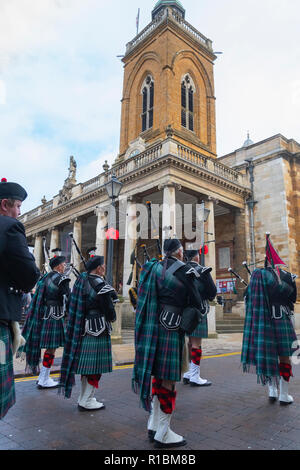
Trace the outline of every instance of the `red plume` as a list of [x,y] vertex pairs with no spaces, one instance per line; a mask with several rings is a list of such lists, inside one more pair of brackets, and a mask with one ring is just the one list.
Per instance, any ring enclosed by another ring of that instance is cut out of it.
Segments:
[[270,234],[267,234],[266,237],[266,244],[267,242],[266,249],[266,257],[268,261],[272,267],[280,265],[286,266],[286,263],[283,261],[282,260],[273,246],[270,240]]
[[1,183],[6,183],[7,181],[7,179],[6,178],[2,178],[1,181]]

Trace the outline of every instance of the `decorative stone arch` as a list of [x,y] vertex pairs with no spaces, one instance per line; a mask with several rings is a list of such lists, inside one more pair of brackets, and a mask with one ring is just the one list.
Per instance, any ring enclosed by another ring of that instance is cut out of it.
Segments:
[[[162,65],[161,62],[160,57],[157,53],[153,52],[145,52],[136,63],[127,80],[126,89],[125,87],[123,99],[129,99],[131,95],[132,88],[136,77],[140,71],[141,69],[147,61],[152,60],[158,63],[160,69]],[[141,80],[141,84],[144,79],[145,79],[146,71],[144,75],[143,73],[143,80]],[[152,73],[150,74],[154,75],[153,72],[148,69],[148,73]]]
[[[140,92],[143,82],[149,73],[155,81],[161,68],[161,62],[159,56],[154,52],[147,52],[139,58],[126,80],[123,96],[123,104],[124,108],[122,116],[122,123],[124,139],[122,144],[123,152],[128,147],[129,142],[138,137],[141,132],[141,119],[142,97]],[[135,100],[137,100],[134,122],[132,120],[132,99],[133,95]],[[130,133],[129,129],[134,130],[134,136]],[[148,62],[152,60],[152,68],[150,63]],[[129,126],[129,121],[132,124]]]
[[[205,130],[205,140],[207,140],[207,145],[210,146],[212,142],[212,136],[211,121],[213,113],[213,108],[214,104],[211,99],[214,98],[214,87],[208,74],[206,69],[201,61],[194,52],[187,50],[182,50],[175,53],[172,59],[171,64],[173,71],[176,67],[176,63],[180,60],[186,59],[190,60],[199,74],[202,79],[205,92],[205,96],[201,95],[200,86],[195,76],[195,71],[192,70],[192,68],[187,68],[185,72],[187,75],[187,73],[193,78],[196,89],[197,96],[198,96],[197,100],[199,109],[195,116],[196,121],[195,132],[200,136],[203,132],[203,128],[201,128],[201,123],[200,110],[201,104],[205,99],[206,108],[207,122],[207,126]],[[181,87],[181,82],[177,85]]]
[[195,53],[189,50],[181,50],[174,54],[171,64],[173,70],[175,66],[175,62],[179,59],[184,58],[189,58],[194,64],[198,70],[204,81],[207,92],[207,96],[213,96],[214,94],[214,88],[209,76],[203,64],[199,59]]

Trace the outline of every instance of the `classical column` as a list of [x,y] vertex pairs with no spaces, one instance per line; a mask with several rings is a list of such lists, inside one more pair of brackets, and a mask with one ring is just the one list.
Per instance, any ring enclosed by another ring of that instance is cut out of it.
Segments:
[[211,243],[207,243],[208,249],[208,253],[205,257],[205,262],[206,266],[212,267],[212,272],[211,274],[213,278],[214,282],[216,282],[216,246],[215,241],[216,237],[215,232],[215,223],[214,204],[214,200],[209,198],[209,200],[205,202],[205,208],[210,211],[206,225],[207,229],[207,237],[206,237],[208,241],[212,241]]
[[61,247],[60,242],[60,233],[59,229],[55,228],[53,228],[51,229],[50,248],[50,257],[52,257],[52,250]]
[[[234,264],[233,269],[240,273],[241,277],[247,281],[248,277],[247,272],[242,263],[247,260],[247,232],[250,233],[247,226],[246,213],[244,209],[236,209],[235,214],[235,235],[234,252],[233,256]],[[237,280],[236,287],[238,295],[238,301],[243,302],[243,297],[245,286]]]
[[128,286],[127,283],[130,275],[132,271],[132,266],[130,263],[130,258],[132,253],[135,249],[136,245],[137,231],[137,218],[136,203],[131,197],[127,201],[126,217],[125,236],[124,257],[123,280],[123,296],[128,298],[128,292],[130,287],[135,285],[134,283],[136,274],[136,265],[134,268],[133,277],[132,281],[131,286]]
[[[77,244],[78,247],[81,251],[82,235],[82,220],[77,218],[73,220],[73,235],[74,239]],[[84,268],[82,264],[81,259],[74,246],[73,247],[73,256],[74,264],[75,268],[79,271],[82,271]]]
[[43,250],[43,238],[41,234],[36,234],[35,238],[34,249],[34,255],[36,263],[36,264],[40,270],[42,270],[44,261]]
[[108,215],[107,210],[104,209],[106,208],[101,208],[99,207],[96,212],[97,217],[96,236],[95,246],[97,247],[97,255],[102,256],[104,256],[105,260],[105,264],[106,262],[106,249],[107,243],[106,234],[108,222]]
[[162,231],[162,248],[165,240],[169,238],[173,238],[177,234],[176,229],[176,191],[177,185],[173,184],[167,184],[159,187],[159,189],[163,189],[163,196]]

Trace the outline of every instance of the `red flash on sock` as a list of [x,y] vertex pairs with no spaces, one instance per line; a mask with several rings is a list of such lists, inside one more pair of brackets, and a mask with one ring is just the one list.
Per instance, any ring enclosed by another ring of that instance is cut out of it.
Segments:
[[154,377],[152,381],[152,396],[157,395],[158,395],[158,392],[161,387],[162,383],[162,379],[158,379]]
[[43,360],[43,366],[50,369],[52,367],[54,360],[55,356],[52,354],[47,353],[45,352]]
[[191,358],[192,362],[196,365],[200,365],[200,363],[202,355],[202,349],[200,348],[201,349],[192,348],[191,351]]
[[165,388],[161,386],[157,394],[160,405],[161,410],[166,414],[171,414],[174,412],[175,408],[176,398],[177,392],[174,390],[172,391]]
[[292,377],[293,377],[292,370],[292,368],[290,364],[284,363],[280,363],[279,370],[280,368],[280,376],[287,382],[289,382],[291,376]]
[[102,375],[88,375],[87,378],[88,383],[94,387],[94,388],[98,389],[99,387],[99,383],[101,376]]

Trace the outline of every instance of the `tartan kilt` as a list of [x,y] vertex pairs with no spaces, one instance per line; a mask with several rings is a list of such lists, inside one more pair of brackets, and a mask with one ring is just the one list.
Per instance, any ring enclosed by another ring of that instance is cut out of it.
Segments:
[[281,319],[272,319],[272,323],[274,334],[277,344],[278,356],[287,357],[291,357],[297,348],[292,348],[293,341],[297,341],[297,337],[291,320],[285,313]]
[[6,415],[8,411],[16,402],[15,393],[14,376],[13,365],[12,342],[11,335],[8,327],[0,324],[0,420]]
[[40,349],[56,349],[64,346],[65,341],[65,337],[64,318],[60,319],[61,320],[56,320],[50,317],[46,320],[42,320],[42,324],[40,342]]
[[202,338],[208,338],[208,323],[207,316],[205,316],[195,329],[192,334],[188,335],[191,337]]
[[79,360],[76,373],[83,375],[96,375],[101,374],[108,373],[112,372],[112,362],[111,339],[109,334],[105,333],[97,337],[94,337],[88,334],[83,337],[80,350],[79,356]]
[[184,341],[184,335],[178,331],[170,331],[166,329],[159,323],[158,328],[158,336],[156,349],[154,362],[152,370],[152,375],[159,379],[168,380],[177,382],[181,382],[182,368],[182,360]]

